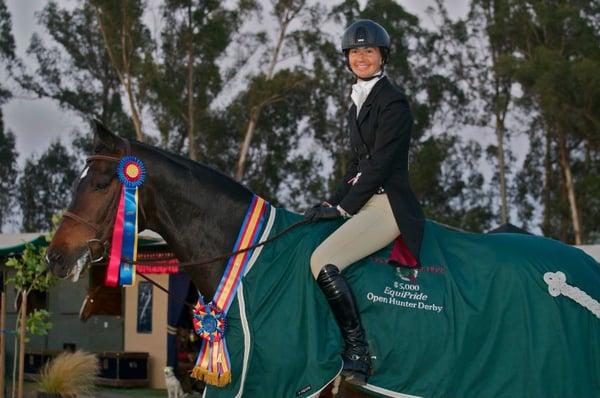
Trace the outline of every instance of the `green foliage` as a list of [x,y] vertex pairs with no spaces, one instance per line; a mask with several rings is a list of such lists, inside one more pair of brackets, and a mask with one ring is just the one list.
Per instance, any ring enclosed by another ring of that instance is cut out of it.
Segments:
[[[56,1],[50,1],[38,15],[38,23],[45,28],[51,40],[50,44],[45,43],[37,33],[32,36],[28,51],[36,59],[37,69],[32,73],[23,71],[17,78],[21,86],[39,96],[56,100],[61,107],[75,111],[85,120],[95,117],[125,137],[134,137],[134,130],[130,118],[124,111],[118,77],[111,65],[98,25],[93,7],[86,1],[81,1],[75,8],[61,8]],[[76,133],[74,143],[75,147],[86,153],[91,152],[91,140],[86,136]]]
[[[498,194],[492,194],[501,172],[505,171],[520,223],[532,230],[539,225],[545,234],[569,242],[574,237],[556,138],[565,136],[585,240],[599,240],[598,168],[600,148],[600,23],[600,7],[597,2],[528,0],[472,0],[467,18],[451,21],[443,1],[437,0],[430,18],[442,23],[430,30],[396,1],[386,0],[320,2],[239,0],[234,2],[175,0],[160,1],[161,29],[155,38],[145,24],[147,3],[141,0],[77,0],[68,7],[51,0],[39,14],[38,21],[51,37],[46,43],[34,35],[28,51],[36,59],[35,71],[23,71],[16,77],[21,86],[38,95],[56,100],[62,108],[73,110],[86,119],[94,115],[123,137],[135,137],[133,109],[138,108],[146,127],[150,118],[160,133],[160,145],[230,173],[234,171],[251,114],[258,109],[257,123],[248,153],[243,182],[273,203],[298,208],[328,195],[344,173],[349,159],[347,115],[352,78],[339,47],[339,33],[356,18],[371,18],[385,26],[393,41],[386,74],[406,91],[415,120],[410,166],[412,183],[430,218],[475,231],[485,230],[493,223]],[[50,214],[66,205],[70,182],[75,178],[71,157],[54,143],[44,156],[27,160],[19,185],[18,201],[22,209],[25,231],[50,227]],[[506,140],[518,132],[529,130],[530,149],[520,171],[508,149],[505,170],[499,170],[498,141],[486,150],[459,137],[464,124],[493,130],[507,119]],[[1,131],[0,151],[4,151],[0,163],[0,226],[5,221],[9,187],[14,184],[14,136]],[[10,31],[11,22],[4,1],[0,1],[0,59],[14,65],[14,43]],[[73,145],[90,153],[90,138],[76,134]],[[488,182],[478,169],[484,162],[497,166]],[[278,48],[279,27],[285,34]]]
[[[7,64],[9,72],[11,70],[13,65],[15,62],[15,41],[12,32],[12,26],[11,17],[4,0],[0,0],[0,61]],[[0,85],[0,105],[2,104],[11,97],[11,92],[2,85]]]
[[28,316],[26,324],[27,333],[40,336],[46,336],[53,325],[49,322],[50,314],[47,310],[40,309],[36,309],[30,314]]
[[161,33],[161,61],[146,69],[145,78],[147,82],[149,99],[153,118],[161,134],[163,146],[174,152],[182,154],[187,142],[189,157],[208,160],[211,156],[206,147],[206,136],[213,131],[205,127],[211,117],[208,107],[221,92],[223,87],[221,60],[248,11],[255,7],[254,1],[240,1],[234,9],[227,8],[218,1],[195,2],[191,1],[166,1],[163,7],[164,28]]
[[15,138],[11,131],[5,131],[2,113],[0,112],[0,233],[3,226],[13,213],[14,197],[16,192],[15,185],[18,173],[17,168],[17,153],[15,147]]
[[[45,258],[46,252],[46,247],[42,245],[35,245],[28,242],[20,257],[12,257],[7,260],[5,264],[8,268],[12,268],[14,273],[6,280],[5,284],[14,286],[18,296],[24,293],[26,295],[33,291],[44,292],[48,290],[55,284],[57,280],[48,268]],[[52,328],[52,324],[49,320],[50,314],[47,310],[41,309],[37,309],[28,315],[26,322],[26,329],[27,333],[41,336],[47,335],[48,331]],[[52,231],[45,236],[47,243],[51,240],[53,235],[60,220],[59,213],[52,216]]]
[[103,36],[105,45],[113,67],[119,73],[126,73],[131,72],[136,76],[144,66],[145,58],[152,52],[154,42],[148,29],[142,21],[142,17],[146,2],[142,0],[93,0],[89,2],[94,6],[98,22],[98,26]]
[[[275,204],[283,204],[300,208],[310,201],[312,192],[319,189],[318,171],[319,163],[313,153],[295,150],[308,135],[300,128],[310,105],[309,99],[315,82],[301,70],[282,70],[268,80],[264,74],[254,77],[248,89],[235,99],[228,107],[226,113],[230,115],[226,122],[229,127],[224,128],[221,135],[206,143],[210,153],[220,154],[220,158],[215,166],[224,169],[232,170],[239,153],[227,150],[228,147],[238,147],[239,132],[244,130],[248,115],[246,110],[258,102],[263,102],[263,109],[257,125],[251,151],[248,155],[248,166],[243,180],[250,188]],[[227,131],[234,132],[227,135]]]
[[[540,167],[544,168],[545,184],[542,199],[544,207],[543,233],[570,242],[574,240],[571,204],[567,199],[567,191],[572,188],[580,213],[588,213],[588,204],[595,201],[587,196],[590,188],[595,186],[595,182],[588,179],[589,171],[594,169],[594,160],[599,152],[600,120],[595,110],[600,106],[600,80],[597,75],[600,68],[600,31],[596,22],[600,16],[600,8],[589,3],[576,1],[550,2],[538,0],[514,0],[512,4],[513,15],[511,29],[514,33],[515,53],[513,57],[514,73],[524,92],[521,104],[539,112],[546,143],[543,156],[546,160]],[[574,185],[569,187],[564,179],[565,166],[558,167],[561,149],[560,142],[566,143],[563,155],[568,161],[568,167],[573,175]],[[582,238],[597,236],[597,225],[592,225],[580,214],[583,231]]]
[[11,17],[8,11],[5,0],[0,0],[0,55],[4,58],[11,59],[11,60],[15,58],[15,42],[14,38],[12,34],[12,26]]
[[39,159],[31,158],[26,161],[23,173],[19,180],[19,190],[17,198],[23,214],[23,231],[32,232],[51,229],[53,215],[67,207],[71,194],[71,187],[77,176],[74,157],[68,153],[65,147],[59,142],[53,142],[48,149]]
[[14,270],[14,275],[7,279],[6,284],[12,284],[19,291],[29,291],[33,290],[42,291],[46,291],[55,282],[55,278],[47,267],[44,257],[46,251],[45,247],[38,246],[31,244],[27,244],[20,258],[12,257],[7,260],[6,266]]
[[483,232],[491,227],[492,215],[490,207],[491,198],[484,188],[484,181],[483,176],[479,170],[479,164],[483,155],[480,145],[472,141],[465,143],[457,136],[445,134],[435,137],[431,137],[424,141],[413,162],[416,166],[411,169],[411,185],[420,199],[427,217],[449,225],[475,232]]

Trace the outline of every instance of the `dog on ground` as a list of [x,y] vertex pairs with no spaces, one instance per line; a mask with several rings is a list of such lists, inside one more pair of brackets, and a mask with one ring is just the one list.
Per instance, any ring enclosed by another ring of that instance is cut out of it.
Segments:
[[168,398],[184,398],[188,396],[183,390],[180,382],[175,375],[172,367],[168,366],[164,368],[165,378],[166,387],[167,387]]

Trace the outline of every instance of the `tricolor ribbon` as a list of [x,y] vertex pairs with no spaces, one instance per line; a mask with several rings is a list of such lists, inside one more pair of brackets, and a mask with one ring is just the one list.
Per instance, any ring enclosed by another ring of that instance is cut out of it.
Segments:
[[110,286],[125,285],[133,285],[135,281],[135,262],[137,258],[138,217],[138,188],[144,182],[145,174],[145,167],[141,160],[132,156],[126,156],[121,159],[117,168],[117,174],[122,186],[113,231],[110,256],[104,285]]
[[[194,328],[196,332],[202,339],[202,345],[194,368],[191,376],[208,384],[221,387],[231,382],[231,363],[225,340],[226,328],[227,328],[226,315],[231,305],[249,262],[253,251],[249,250],[231,257],[227,264],[212,301],[206,305],[201,294],[199,300],[194,309]],[[255,245],[258,241],[265,221],[268,205],[264,199],[254,196],[245,217],[239,234],[233,249],[234,252]]]

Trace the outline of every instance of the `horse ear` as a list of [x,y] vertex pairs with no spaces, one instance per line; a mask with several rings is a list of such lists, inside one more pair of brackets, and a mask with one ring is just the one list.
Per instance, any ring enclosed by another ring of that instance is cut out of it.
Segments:
[[112,153],[117,152],[120,150],[124,151],[124,143],[122,139],[113,133],[107,128],[106,128],[102,122],[96,119],[93,119],[92,123],[94,134],[94,152],[98,153],[106,151]]

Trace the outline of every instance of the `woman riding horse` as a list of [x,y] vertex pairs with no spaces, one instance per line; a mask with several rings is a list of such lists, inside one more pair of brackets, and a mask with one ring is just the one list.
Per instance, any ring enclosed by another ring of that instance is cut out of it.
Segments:
[[306,211],[305,216],[307,220],[332,219],[343,217],[348,220],[327,238],[313,253],[310,260],[312,272],[327,300],[340,328],[346,344],[342,357],[344,362],[343,374],[348,382],[359,385],[366,385],[371,366],[367,341],[352,291],[340,271],[361,259],[385,247],[402,233],[414,256],[418,257],[422,236],[424,216],[420,206],[409,184],[408,171],[408,158],[411,130],[413,121],[407,100],[402,90],[394,86],[384,74],[384,66],[389,56],[390,38],[387,32],[382,26],[371,20],[358,20],[348,27],[342,36],[342,50],[346,59],[347,66],[358,79],[352,87],[352,105],[348,112],[352,158],[346,174],[332,198]]
[[[364,389],[386,396],[469,397],[508,396],[549,397],[600,397],[598,355],[600,351],[600,266],[578,249],[541,237],[510,234],[472,234],[426,220],[420,259],[423,266],[412,281],[396,269],[384,265],[391,246],[347,269],[345,274],[354,292],[374,357],[374,371]],[[230,252],[250,205],[257,197],[235,181],[207,167],[147,145],[120,139],[98,124],[95,137],[95,150],[78,182],[67,217],[63,218],[47,252],[49,266],[58,277],[77,276],[82,267],[105,256],[114,227],[121,187],[115,165],[131,154],[146,164],[146,178],[139,191],[140,228],[149,228],[163,236],[181,262],[199,261]],[[341,224],[340,220],[301,227],[251,253],[252,264],[244,274],[228,320],[227,339],[230,348],[232,377],[230,383],[219,390],[208,386],[207,398],[283,396],[311,397],[337,375],[341,367],[339,331],[307,268],[310,253]],[[226,267],[224,262],[185,268],[203,296],[212,298]],[[270,207],[259,241],[270,239],[301,219],[296,213]]]

